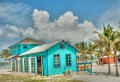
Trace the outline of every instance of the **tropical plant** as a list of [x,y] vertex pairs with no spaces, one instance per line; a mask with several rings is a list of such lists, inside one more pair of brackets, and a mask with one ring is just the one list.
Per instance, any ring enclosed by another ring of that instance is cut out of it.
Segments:
[[111,49],[110,42],[110,36],[112,32],[112,29],[110,25],[109,24],[106,28],[105,25],[102,33],[98,32],[94,32],[98,34],[98,38],[96,42],[98,42],[96,43],[100,45],[99,46],[101,54],[102,54],[102,50],[104,47],[105,51],[105,52],[108,58],[108,72],[110,75],[111,71],[110,65],[109,54]]
[[[100,55],[98,56],[100,60],[100,57],[103,57],[104,55],[104,48],[105,42],[103,42],[103,38],[102,40],[100,35],[97,39],[96,37],[93,41],[94,43],[94,48],[96,48],[97,55],[98,54]],[[103,58],[101,62],[102,64],[103,66]]]
[[2,58],[8,58],[11,54],[10,55],[10,50],[6,49],[5,48],[2,52]]
[[120,43],[120,32],[118,31],[113,30],[111,26],[109,24],[108,28],[109,26],[109,31],[107,35],[108,39],[109,37],[110,42],[110,46],[114,52],[115,61],[116,75],[117,76],[119,76],[118,68],[117,61],[118,61],[116,57],[116,53],[119,48],[117,48],[119,47],[115,45],[119,43]]
[[116,54],[116,53],[119,48],[117,49],[116,43],[117,45],[120,41],[120,32],[113,30],[113,29],[109,24],[106,28],[104,25],[104,28],[103,33],[96,32],[101,40],[103,44],[104,42],[105,44],[104,45],[108,59],[108,63],[109,75],[111,73],[110,69],[110,65],[109,56],[113,50],[114,53],[115,61],[116,72],[116,76],[119,76],[118,69],[117,61]]
[[91,62],[93,61],[94,57],[93,56],[95,48],[93,44],[89,42],[87,46],[87,54],[91,55],[89,57],[89,58]]
[[79,42],[81,43],[76,43],[75,46],[79,51],[81,55],[80,59],[81,57],[81,61],[86,61],[87,56],[86,58],[87,50],[87,43],[83,42]]

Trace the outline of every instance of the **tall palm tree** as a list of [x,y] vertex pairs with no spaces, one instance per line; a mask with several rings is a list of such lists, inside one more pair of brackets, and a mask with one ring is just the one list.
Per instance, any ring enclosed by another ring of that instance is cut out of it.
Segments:
[[106,28],[105,25],[102,33],[98,32],[94,32],[98,34],[98,40],[99,42],[98,43],[103,45],[98,46],[101,47],[105,48],[107,57],[108,57],[108,74],[111,74],[110,62],[109,57],[110,52],[111,48],[110,44],[111,46],[110,38],[112,31],[112,29],[110,25],[109,24]]
[[114,52],[115,62],[116,72],[116,76],[119,76],[118,68],[116,55],[117,49],[117,48],[116,44],[120,42],[120,33],[115,31],[114,32],[113,31],[110,39],[111,41],[111,45],[112,47]]
[[120,32],[118,31],[113,30],[111,26],[109,25],[107,28],[109,31],[107,35],[108,39],[109,37],[110,42],[110,46],[114,52],[115,61],[116,75],[117,76],[119,76],[118,68],[117,61],[118,61],[116,57],[116,53],[119,48],[117,48],[119,47],[115,45],[119,43],[120,43]]
[[[116,75],[117,76],[119,76],[118,69],[117,60],[116,55],[117,49],[118,51],[116,44],[120,42],[120,32],[113,30],[113,28],[109,25],[106,27],[104,27],[103,34],[102,33],[98,33],[100,37],[101,35],[103,40],[103,38],[104,38],[103,42],[107,43],[105,45],[106,51],[108,58],[108,66],[110,70],[110,68],[109,55],[112,50],[114,53],[115,61]],[[110,71],[109,72],[110,74]]]

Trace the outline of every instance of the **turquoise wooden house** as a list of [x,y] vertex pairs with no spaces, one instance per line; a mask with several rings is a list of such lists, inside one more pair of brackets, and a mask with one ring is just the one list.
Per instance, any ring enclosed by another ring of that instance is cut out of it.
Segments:
[[21,41],[16,44],[9,47],[11,51],[12,56],[9,58],[11,62],[11,67],[12,71],[18,72],[29,73],[39,74],[45,76],[49,76],[59,74],[63,74],[68,70],[72,70],[70,71],[75,72],[77,71],[76,56],[76,50],[72,45],[67,42],[63,40],[62,41],[58,41],[46,44],[43,43],[32,39],[27,38]]

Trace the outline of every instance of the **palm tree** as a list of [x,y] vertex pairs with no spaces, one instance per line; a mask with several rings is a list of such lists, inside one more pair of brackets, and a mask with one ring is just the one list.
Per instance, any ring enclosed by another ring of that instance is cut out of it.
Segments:
[[[106,28],[105,25],[102,33],[98,32],[94,32],[98,34],[98,42],[100,46],[99,47],[104,48],[105,48],[107,57],[108,57],[108,74],[111,74],[110,62],[109,57],[110,52],[111,48],[110,44],[111,45],[110,37],[112,32],[112,29],[110,25],[109,24]],[[101,44],[102,45],[100,45],[100,44]]]
[[10,55],[10,50],[6,49],[2,51],[2,58],[8,58],[11,54]]
[[111,26],[109,24],[107,28],[110,28],[108,29],[109,31],[107,35],[108,39],[109,37],[110,42],[110,46],[114,52],[115,61],[116,75],[117,76],[119,76],[118,67],[117,62],[116,53],[119,48],[119,47],[115,45],[119,43],[120,43],[120,32],[113,30]]
[[116,72],[116,76],[119,76],[118,69],[117,60],[116,56],[117,48],[116,44],[120,42],[120,33],[115,31],[114,32],[113,31],[110,39],[111,41],[111,45],[112,47],[114,52],[115,62]]
[[[104,50],[105,42],[103,42],[103,38],[102,40],[100,36],[99,37],[94,39],[94,48],[98,49],[96,50],[99,54],[101,58],[102,57],[104,56]],[[103,58],[101,62],[102,62],[102,66],[103,64]]]
[[[113,30],[113,28],[109,25],[106,27],[104,27],[103,33],[99,33],[97,32],[99,36],[101,36],[102,41],[106,43],[105,44],[106,53],[108,57],[108,65],[110,71],[110,67],[109,56],[110,52],[113,51],[114,53],[115,61],[116,75],[117,76],[119,76],[118,69],[117,61],[116,54],[116,53],[119,48],[117,50],[118,45],[117,47],[116,44],[120,43],[120,32]],[[110,72],[109,70],[109,75],[110,73]]]
[[79,42],[81,43],[76,43],[75,46],[80,52],[81,54],[81,61],[85,61],[86,60],[87,48],[87,43],[83,42]]
[[89,42],[87,46],[88,46],[87,49],[87,54],[91,55],[90,56],[90,58],[89,58],[91,62],[92,62],[92,61],[94,58],[92,54],[94,53],[95,48],[93,44]]

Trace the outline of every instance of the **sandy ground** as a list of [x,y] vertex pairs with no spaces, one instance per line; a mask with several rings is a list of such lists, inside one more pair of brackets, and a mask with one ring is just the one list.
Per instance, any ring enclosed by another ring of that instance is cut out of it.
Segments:
[[[93,72],[101,72],[108,73],[108,64],[104,64],[103,66],[99,65],[93,65]],[[114,75],[115,75],[116,69],[115,70],[115,65],[113,64],[111,64],[110,68],[111,66],[111,74]],[[120,74],[120,64],[118,64],[118,69]]]
[[0,68],[0,74],[9,74],[12,73],[8,71],[10,70],[4,68]]
[[[92,74],[93,75],[83,74],[75,75],[72,77],[78,80],[80,80],[86,82],[120,82],[120,77],[116,77],[115,74],[115,65],[113,64],[111,65],[111,69],[112,75],[104,74],[100,74],[103,73],[108,73],[108,65],[107,64],[103,66],[93,65],[93,72],[98,72],[100,73]],[[118,66],[119,72],[120,74],[120,65]]]
[[80,80],[84,82],[120,82],[120,77],[111,76],[99,75],[87,75],[83,74],[81,75],[76,75],[72,76],[77,80]]

